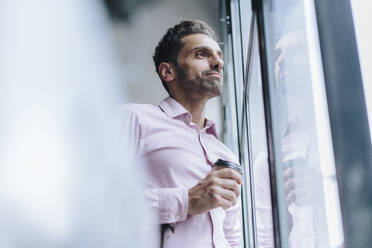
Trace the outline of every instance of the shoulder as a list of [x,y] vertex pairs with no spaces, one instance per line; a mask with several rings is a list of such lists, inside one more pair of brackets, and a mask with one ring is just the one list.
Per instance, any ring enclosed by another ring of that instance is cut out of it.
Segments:
[[128,104],[124,104],[118,107],[118,111],[119,115],[124,116],[134,116],[138,118],[144,118],[149,115],[155,114],[159,112],[160,112],[160,110],[158,106],[156,106],[149,104],[142,104],[134,103],[130,103]]
[[164,114],[161,109],[157,106],[149,104],[145,104],[129,103],[130,104],[125,104],[118,107],[118,113],[121,119],[125,120],[123,121],[128,121],[132,123],[136,123],[142,126],[143,125],[147,125],[151,126],[154,121],[164,118]]
[[133,103],[130,103],[126,104],[120,105],[117,110],[121,113],[129,113],[138,114],[145,113],[151,111],[155,111],[153,110],[158,108],[159,107],[149,104],[143,104]]

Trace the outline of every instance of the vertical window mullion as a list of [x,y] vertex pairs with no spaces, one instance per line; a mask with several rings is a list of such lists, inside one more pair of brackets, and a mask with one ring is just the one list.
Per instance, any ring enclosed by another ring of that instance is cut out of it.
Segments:
[[253,0],[252,3],[253,11],[256,12],[257,18],[259,45],[259,49],[261,68],[262,87],[264,106],[266,129],[267,147],[270,181],[270,185],[272,212],[274,243],[276,248],[284,247],[288,247],[288,232],[287,228],[288,222],[279,212],[286,212],[286,205],[280,195],[284,195],[283,190],[283,182],[277,179],[281,177],[281,176],[277,170],[278,165],[280,164],[279,137],[279,132],[277,124],[279,121],[273,105],[276,101],[273,88],[274,82],[273,76],[274,72],[270,60],[272,56],[270,43],[268,39],[267,21],[267,8],[269,8],[270,2],[261,0]]
[[326,1],[314,0],[319,33],[320,46],[322,57],[325,82],[334,152],[341,204],[341,211],[344,225],[345,247],[368,247],[372,242],[370,231],[372,227],[372,184],[370,179],[372,175],[372,152],[370,134],[361,74],[350,3],[348,0]]

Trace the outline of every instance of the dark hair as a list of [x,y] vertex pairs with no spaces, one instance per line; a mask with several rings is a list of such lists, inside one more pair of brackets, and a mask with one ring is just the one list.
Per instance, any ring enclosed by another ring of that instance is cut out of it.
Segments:
[[[165,62],[172,62],[177,64],[177,60],[178,54],[181,49],[184,45],[181,40],[185,36],[193,34],[203,34],[207,35],[217,41],[216,35],[212,28],[205,23],[201,21],[182,21],[173,27],[168,29],[166,33],[162,38],[155,49],[155,52],[153,56],[156,71],[160,77],[159,71],[159,67],[160,63]],[[168,87],[164,80],[161,79],[164,87],[167,91],[169,93]]]

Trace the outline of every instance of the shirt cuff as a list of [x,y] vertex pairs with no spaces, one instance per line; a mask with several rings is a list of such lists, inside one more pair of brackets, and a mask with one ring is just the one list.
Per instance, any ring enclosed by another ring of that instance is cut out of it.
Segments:
[[187,216],[188,206],[188,190],[183,188],[167,188],[163,189],[160,189],[158,193],[159,207],[159,215],[161,224],[166,223],[173,223],[182,221],[186,220]]

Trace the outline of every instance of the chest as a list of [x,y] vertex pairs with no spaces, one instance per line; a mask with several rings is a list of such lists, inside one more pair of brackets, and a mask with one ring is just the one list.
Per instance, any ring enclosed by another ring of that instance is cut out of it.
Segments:
[[236,159],[226,146],[221,143],[213,134],[207,132],[207,130],[198,130],[196,126],[190,125],[178,120],[173,120],[168,123],[157,126],[153,125],[146,133],[143,144],[143,153],[142,157],[145,162],[146,170],[148,177],[148,183],[154,187],[180,187],[178,186],[190,187],[194,185],[210,173],[214,162],[221,158],[225,160],[236,161]]

